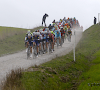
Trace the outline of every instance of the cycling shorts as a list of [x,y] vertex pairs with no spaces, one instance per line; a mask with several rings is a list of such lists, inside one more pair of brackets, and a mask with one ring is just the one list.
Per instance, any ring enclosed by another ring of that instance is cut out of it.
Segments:
[[68,34],[71,34],[71,32],[68,32]]
[[55,38],[59,38],[60,37],[61,39],[61,34],[55,34]]
[[46,42],[49,42],[49,38],[46,38]]
[[53,42],[53,39],[51,38],[49,38],[49,41]]
[[33,42],[29,42],[29,45],[32,46],[33,46]]

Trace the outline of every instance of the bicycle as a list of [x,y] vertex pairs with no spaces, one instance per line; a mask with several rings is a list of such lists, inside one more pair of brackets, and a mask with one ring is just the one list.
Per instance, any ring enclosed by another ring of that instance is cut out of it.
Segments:
[[37,54],[36,43],[33,49],[33,59],[36,58]]
[[28,44],[27,55],[27,60],[30,56],[30,44]]
[[46,50],[47,52],[46,44],[46,40],[44,40],[43,43],[43,52],[44,54]]
[[62,36],[61,39],[61,48],[64,42],[64,36]]
[[59,43],[59,38],[56,38],[57,47],[58,49]]
[[71,42],[71,34],[68,34],[68,41]]
[[51,40],[49,40],[48,49],[49,51],[47,52],[51,53],[52,51],[52,44]]

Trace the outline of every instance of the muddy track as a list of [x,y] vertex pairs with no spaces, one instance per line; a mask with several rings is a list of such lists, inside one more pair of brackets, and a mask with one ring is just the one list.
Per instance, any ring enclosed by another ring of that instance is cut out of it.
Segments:
[[[0,82],[4,80],[2,79],[5,78],[6,74],[7,73],[11,71],[13,69],[20,68],[20,67],[25,69],[31,66],[32,66],[36,65],[34,64],[39,65],[48,61],[52,60],[52,59],[57,57],[60,56],[67,54],[73,49],[75,37],[74,35],[74,31],[72,37],[71,42],[68,42],[67,38],[66,40],[62,47],[59,46],[58,50],[56,46],[55,45],[55,50],[52,54],[48,54],[48,53],[38,57],[39,58],[33,59],[31,59],[27,60],[26,54],[25,50],[18,53],[16,53],[8,55],[1,57],[0,58]],[[76,30],[76,44],[78,43],[82,36],[82,31],[78,30],[77,32]]]

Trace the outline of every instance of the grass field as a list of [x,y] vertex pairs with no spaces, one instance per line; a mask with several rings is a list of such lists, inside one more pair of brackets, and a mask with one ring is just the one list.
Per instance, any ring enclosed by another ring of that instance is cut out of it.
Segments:
[[[26,34],[28,29],[15,28],[11,27],[0,27],[0,56],[7,54],[13,53],[21,50],[25,49],[24,40]],[[33,31],[38,29],[43,27],[36,27],[38,28],[30,29],[33,33]]]
[[[71,52],[68,54],[64,56],[56,58],[46,63],[39,66],[32,67],[28,68],[25,72],[19,73],[17,73],[15,78],[10,78],[12,77],[8,76],[6,82],[5,82],[3,90],[11,89],[14,90],[100,90],[100,86],[95,86],[99,84],[96,83],[100,83],[100,75],[99,77],[100,72],[99,67],[100,69],[100,38],[99,40],[100,34],[100,26],[96,25],[93,25],[83,33],[83,37],[82,38],[78,44],[76,48],[76,62],[73,61],[73,53]],[[94,83],[95,83],[95,85],[91,84]],[[11,75],[13,74],[12,72]],[[13,82],[13,86],[12,84]],[[7,83],[8,82],[10,83]]]

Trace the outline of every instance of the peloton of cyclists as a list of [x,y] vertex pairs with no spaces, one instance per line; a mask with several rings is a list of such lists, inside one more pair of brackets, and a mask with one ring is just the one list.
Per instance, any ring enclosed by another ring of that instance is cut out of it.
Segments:
[[30,57],[32,57],[32,46],[34,50],[34,46],[36,45],[37,56],[37,58],[39,54],[42,50],[43,54],[47,53],[49,42],[53,43],[51,45],[52,51],[51,49],[52,53],[54,51],[54,47],[55,43],[57,40],[58,38],[59,40],[59,45],[61,45],[61,40],[64,40],[64,38],[67,34],[67,37],[70,33],[70,37],[71,39],[72,32],[72,28],[75,28],[80,26],[78,20],[77,21],[75,17],[73,18],[69,18],[68,16],[67,20],[65,16],[63,19],[61,19],[57,22],[54,20],[51,25],[50,23],[48,27],[44,26],[46,27],[43,28],[39,30],[37,30],[34,32],[32,34],[30,30],[28,30],[25,37],[25,41],[26,53],[28,49],[28,45],[30,45],[30,53],[31,53]]

